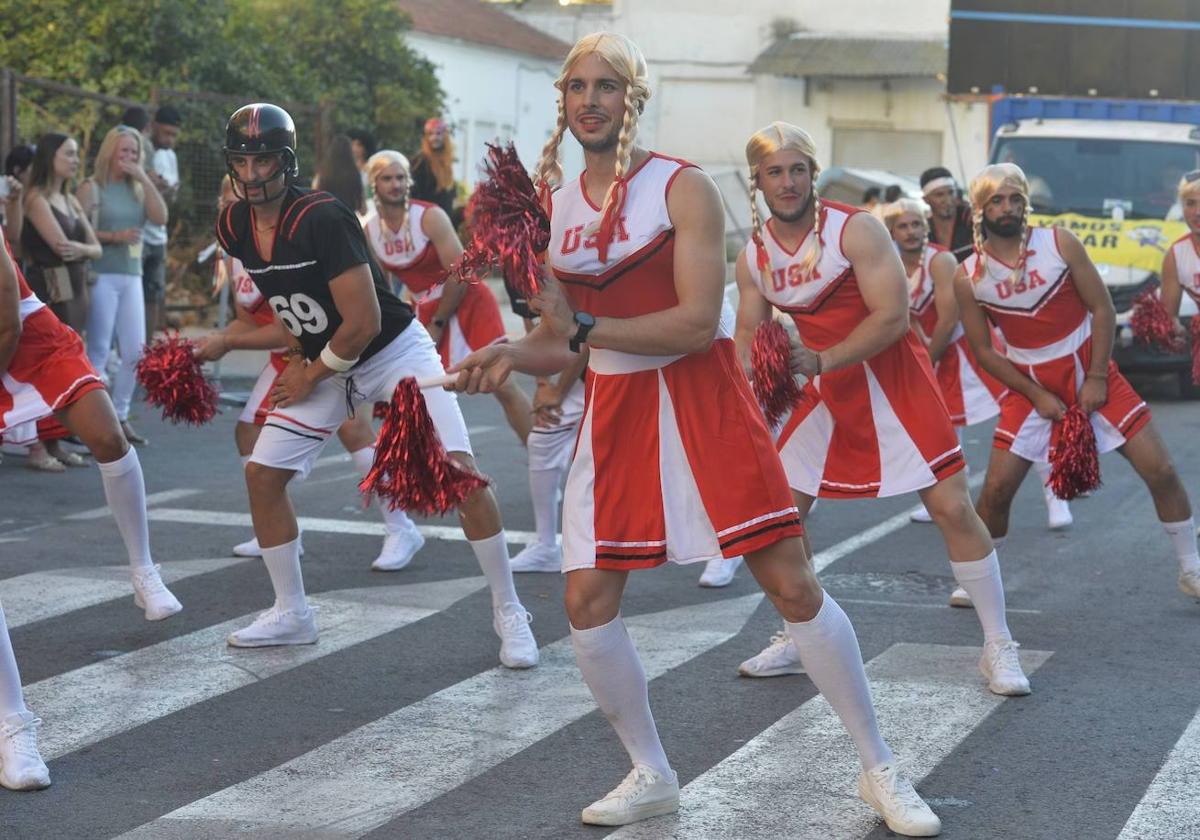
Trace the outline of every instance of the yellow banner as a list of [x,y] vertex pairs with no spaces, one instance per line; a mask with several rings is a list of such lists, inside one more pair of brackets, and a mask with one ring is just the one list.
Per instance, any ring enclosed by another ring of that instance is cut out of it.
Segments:
[[1094,263],[1101,264],[1134,267],[1156,272],[1160,270],[1164,256],[1173,242],[1188,232],[1186,224],[1181,221],[1162,221],[1141,219],[1118,222],[1109,219],[1089,217],[1071,213],[1056,216],[1033,214],[1031,218],[1032,223],[1042,227],[1057,225],[1072,231],[1082,242]]

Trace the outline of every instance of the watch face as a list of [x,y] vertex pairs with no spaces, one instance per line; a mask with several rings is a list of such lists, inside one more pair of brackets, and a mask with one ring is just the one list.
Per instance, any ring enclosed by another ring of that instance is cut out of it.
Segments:
[[590,327],[594,326],[595,322],[594,316],[586,312],[577,312],[575,315],[575,321],[582,326]]

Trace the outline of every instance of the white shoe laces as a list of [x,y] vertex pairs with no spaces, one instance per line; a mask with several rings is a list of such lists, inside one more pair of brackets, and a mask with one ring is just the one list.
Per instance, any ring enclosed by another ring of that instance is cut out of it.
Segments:
[[915,810],[923,812],[927,810],[928,806],[921,798],[909,780],[892,764],[871,769],[868,773],[878,790],[886,795],[887,799],[884,803],[890,810],[898,808],[904,811]]
[[497,621],[501,634],[505,636],[516,636],[523,628],[527,628],[532,619],[532,615],[522,607],[507,615],[501,610],[497,610]]
[[651,770],[637,764],[618,786],[604,798],[620,800],[622,804],[627,805],[640,797],[652,782]]
[[40,718],[34,717],[15,726],[11,725],[5,725],[1,733],[10,743],[12,752],[24,759],[41,761],[41,757],[37,747],[37,738],[36,729],[43,723]]
[[993,675],[1001,674],[1015,678],[1024,674],[1020,664],[1018,653],[1019,644],[1014,641],[1004,641],[988,645],[989,651],[989,666]]
[[135,571],[133,575],[134,583],[144,597],[155,597],[170,594],[159,573],[160,566],[155,565],[143,571]]

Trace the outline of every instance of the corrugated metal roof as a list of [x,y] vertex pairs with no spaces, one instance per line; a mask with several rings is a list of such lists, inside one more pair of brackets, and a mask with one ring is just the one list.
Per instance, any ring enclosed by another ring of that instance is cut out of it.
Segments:
[[412,17],[414,31],[431,35],[454,38],[553,60],[563,60],[569,51],[570,45],[512,17],[494,6],[474,0],[397,0],[398,6]]
[[842,36],[804,32],[794,34],[773,44],[758,56],[750,66],[750,72],[771,75],[801,77],[856,78],[931,77],[946,71],[948,50],[945,38],[932,39]]

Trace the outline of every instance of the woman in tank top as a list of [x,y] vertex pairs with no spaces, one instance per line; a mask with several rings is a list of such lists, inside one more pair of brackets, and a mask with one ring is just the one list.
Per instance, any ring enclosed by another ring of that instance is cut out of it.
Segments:
[[77,194],[84,211],[94,217],[96,235],[102,247],[102,254],[93,267],[97,275],[87,322],[87,352],[92,365],[103,374],[114,337],[119,351],[120,365],[110,385],[113,401],[125,435],[133,444],[147,442],[129,426],[128,417],[135,385],[135,368],[147,338],[146,334],[142,280],[142,227],[146,221],[163,226],[167,220],[167,207],[144,169],[143,149],[139,133],[127,126],[116,126],[106,135],[97,154],[94,177],[82,184]]
[[35,292],[63,322],[79,333],[83,332],[89,306],[87,279],[87,262],[101,257],[101,247],[77,199],[67,189],[79,169],[78,143],[65,135],[52,133],[39,138],[31,170],[25,209],[27,221],[21,235],[28,270],[26,276]]

